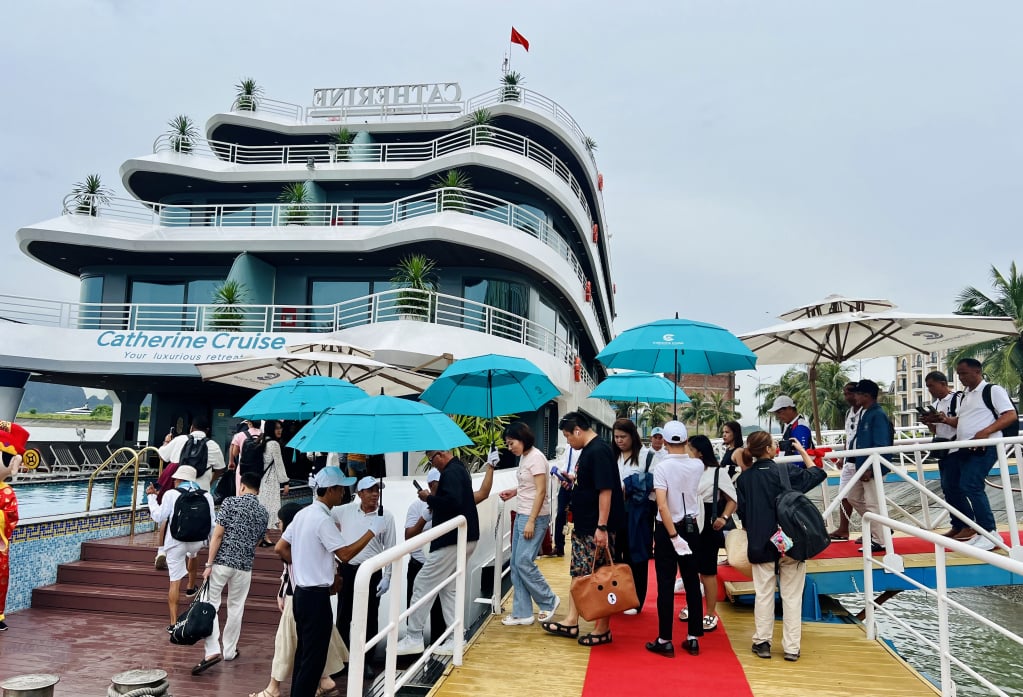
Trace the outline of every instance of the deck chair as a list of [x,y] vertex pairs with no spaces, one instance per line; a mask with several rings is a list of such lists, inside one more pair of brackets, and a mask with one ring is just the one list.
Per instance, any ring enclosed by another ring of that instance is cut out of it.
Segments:
[[50,464],[42,457],[42,453],[40,451],[40,460],[36,468],[32,470],[22,468],[19,472],[13,479],[13,482],[52,479],[60,476],[52,471]]
[[[127,464],[131,461],[131,457],[128,453],[124,452],[119,452],[115,457],[115,461],[118,465],[122,465]],[[108,444],[107,447],[108,452],[112,455],[120,448],[114,448]]]
[[79,449],[83,456],[84,467],[91,469],[95,469],[104,463],[109,457],[109,455],[103,456],[99,448],[97,447],[87,447],[80,444]]
[[69,477],[82,474],[83,471],[81,466],[77,461],[69,445],[63,444],[51,444],[50,449],[54,457],[54,463],[52,470],[57,473]]

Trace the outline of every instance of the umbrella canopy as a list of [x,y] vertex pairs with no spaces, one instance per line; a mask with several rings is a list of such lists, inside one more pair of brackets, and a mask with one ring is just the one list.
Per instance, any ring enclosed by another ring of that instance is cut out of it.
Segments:
[[790,321],[810,317],[815,317],[852,312],[880,312],[894,309],[898,306],[888,300],[858,298],[832,294],[820,301],[798,307],[779,316],[781,320]]
[[306,376],[274,384],[258,392],[236,413],[236,417],[253,420],[268,419],[307,420],[329,407],[369,396],[364,390],[346,380],[322,376]]
[[302,428],[287,445],[302,452],[349,452],[376,454],[434,449],[449,449],[473,443],[448,416],[426,404],[387,396],[374,396],[331,407],[322,412]]
[[497,416],[537,410],[547,402],[560,395],[560,391],[538,367],[526,359],[495,354],[488,354],[457,361],[448,367],[421,396],[421,400],[446,413],[491,418]]
[[757,357],[734,335],[722,327],[711,324],[676,318],[656,321],[626,330],[614,339],[597,355],[597,359],[609,369],[618,368],[658,373],[716,374],[755,368]]
[[343,379],[357,385],[368,393],[378,394],[382,391],[386,394],[396,396],[421,393],[432,383],[432,377],[393,366],[361,355],[334,351],[309,351],[296,353],[287,352],[229,361],[199,363],[195,364],[203,379],[260,390],[269,385],[309,375],[318,375]]
[[604,380],[590,393],[590,397],[614,401],[677,402],[690,402],[690,398],[676,385],[663,376],[644,372],[629,372],[610,375]]

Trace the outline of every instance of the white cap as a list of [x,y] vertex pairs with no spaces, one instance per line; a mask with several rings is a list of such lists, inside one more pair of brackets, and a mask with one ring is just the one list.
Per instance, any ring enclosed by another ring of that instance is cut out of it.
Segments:
[[688,435],[687,430],[684,424],[678,421],[673,420],[666,423],[662,430],[662,435],[667,443],[680,444],[688,440]]
[[173,479],[191,482],[195,482],[199,477],[195,468],[191,466],[183,465],[185,466],[179,466],[174,472],[172,476]]
[[356,477],[346,477],[338,467],[325,467],[309,478],[310,486],[314,489],[324,489],[336,486],[351,486],[357,482]]
[[358,493],[378,485],[382,488],[384,486],[382,481],[372,476],[365,476],[359,480],[357,488]]
[[772,413],[776,412],[780,409],[790,407],[795,408],[795,404],[791,397],[784,395],[779,395],[774,401],[771,407],[768,411]]
[[662,427],[656,427],[652,429],[651,433],[651,437],[659,435],[663,437],[664,432]]
[[431,467],[427,475],[427,484],[435,482],[439,482],[441,475],[440,471],[438,469]]

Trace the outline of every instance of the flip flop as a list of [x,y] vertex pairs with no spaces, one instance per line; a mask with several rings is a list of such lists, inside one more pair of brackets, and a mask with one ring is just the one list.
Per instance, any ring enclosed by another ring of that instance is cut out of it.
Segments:
[[542,630],[554,635],[567,638],[577,638],[579,635],[579,625],[565,625],[552,621],[541,623]]
[[848,535],[840,535],[836,533],[832,532],[833,533],[829,533],[829,539],[833,541],[848,541],[849,538]]
[[609,630],[601,634],[590,633],[579,637],[577,642],[581,645],[589,647],[612,643],[612,638],[611,631]]
[[191,674],[194,676],[201,674],[214,665],[222,661],[222,655],[218,654],[210,658],[205,658],[191,669]]

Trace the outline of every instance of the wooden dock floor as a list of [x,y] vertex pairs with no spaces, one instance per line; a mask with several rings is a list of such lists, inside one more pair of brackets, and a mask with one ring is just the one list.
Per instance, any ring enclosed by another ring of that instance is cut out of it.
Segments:
[[[873,697],[922,697],[938,691],[883,644],[867,640],[861,625],[808,623],[803,626],[802,659],[796,663],[783,661],[780,653],[781,623],[775,623],[777,657],[770,660],[760,659],[750,652],[753,626],[753,608],[720,603],[719,615],[755,697],[844,697],[855,694],[869,694]],[[499,622],[503,615],[494,615],[467,649],[463,667],[449,667],[445,676],[429,694],[436,697],[465,697],[487,694],[511,694],[524,697],[568,697],[582,695],[590,650],[570,641],[547,636],[536,624],[523,627],[506,627]],[[569,591],[568,558],[540,558],[538,564],[559,596],[566,599]],[[607,685],[606,694],[620,696],[633,694],[627,685]],[[662,696],[676,697],[679,689],[666,680]],[[656,612],[651,602],[644,609],[643,614]],[[644,688],[643,697],[659,697]],[[689,690],[686,697],[702,697],[699,693]],[[582,622],[582,632],[589,631],[590,623]],[[510,594],[505,600],[505,610],[510,610]],[[714,690],[707,697],[723,697]]]

